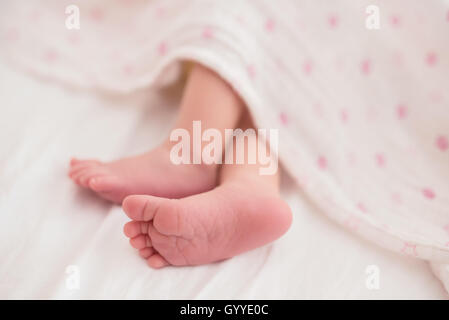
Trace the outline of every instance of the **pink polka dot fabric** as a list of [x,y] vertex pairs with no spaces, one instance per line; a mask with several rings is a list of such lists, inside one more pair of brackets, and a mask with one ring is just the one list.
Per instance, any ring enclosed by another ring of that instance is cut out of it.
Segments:
[[372,1],[269,0],[239,1],[144,1],[132,0],[86,1],[75,1],[80,10],[80,30],[69,30],[64,27],[66,1],[28,2],[4,1],[0,22],[2,53],[14,63],[35,74],[73,85],[123,92],[166,83],[177,78],[180,62],[186,60],[196,61],[212,68],[229,82],[246,102],[258,126],[280,129],[279,157],[287,171],[295,178],[305,195],[329,217],[357,235],[399,253],[432,261],[434,271],[442,279],[448,279],[445,269],[449,260],[449,8],[444,0],[393,0],[375,1],[379,9],[380,29],[370,30],[365,27],[366,9]]

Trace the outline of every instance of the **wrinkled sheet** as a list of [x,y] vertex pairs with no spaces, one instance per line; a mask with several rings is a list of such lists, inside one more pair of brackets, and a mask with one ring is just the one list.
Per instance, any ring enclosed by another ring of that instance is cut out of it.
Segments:
[[[205,266],[176,268],[171,266],[161,270],[151,270],[130,246],[121,230],[127,219],[119,207],[100,200],[87,191],[77,188],[66,176],[70,156],[95,157],[107,160],[145,151],[158,143],[169,131],[179,97],[180,87],[173,87],[158,91],[141,90],[132,94],[118,95],[97,91],[75,89],[32,77],[0,61],[0,298],[49,298],[53,299],[106,298],[144,299],[189,298],[201,299],[232,298],[242,299],[343,298],[399,298],[446,299],[447,295],[425,261],[397,255],[351,235],[328,219],[310,203],[288,176],[283,177],[282,194],[294,211],[294,222],[288,233],[278,241],[229,260]],[[371,265],[378,265],[380,273],[380,290],[368,290],[366,268]],[[79,290],[72,286],[73,269],[79,274]]]

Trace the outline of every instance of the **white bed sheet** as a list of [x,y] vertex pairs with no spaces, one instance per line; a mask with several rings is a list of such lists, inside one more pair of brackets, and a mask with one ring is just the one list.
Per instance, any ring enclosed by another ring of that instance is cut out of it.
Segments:
[[[353,298],[357,299],[374,298],[446,299],[447,295],[439,281],[433,276],[427,263],[391,253],[359,239],[332,223],[301,196],[294,185],[285,176],[282,188],[283,195],[294,211],[294,223],[288,233],[277,242],[223,262],[205,266],[176,268],[170,267],[160,270],[151,270],[130,246],[122,233],[122,228],[127,219],[118,206],[113,206],[76,187],[66,176],[70,156],[97,157],[106,160],[141,152],[157,144],[169,131],[180,92],[176,87],[162,92],[141,91],[126,96],[90,91],[82,91],[32,77],[1,62],[0,69],[0,298],[77,299],[81,298],[170,299],[228,299],[274,299],[315,298],[322,299]],[[371,291],[367,287],[365,270],[368,265],[378,265],[380,272],[380,289]],[[66,285],[76,276],[68,266],[75,266],[79,273],[79,290]]]

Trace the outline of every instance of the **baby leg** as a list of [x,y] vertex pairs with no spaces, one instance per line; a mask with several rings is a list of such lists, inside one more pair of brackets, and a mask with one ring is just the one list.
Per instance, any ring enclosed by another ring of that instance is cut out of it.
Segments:
[[[174,165],[170,159],[170,151],[174,144],[168,137],[160,146],[144,154],[126,158],[111,162],[103,162],[96,160],[85,160],[71,159],[69,175],[73,181],[82,187],[90,189],[100,196],[113,202],[120,203],[127,196],[133,194],[144,194],[170,198],[180,198],[212,189],[216,185],[217,175],[217,164],[207,165],[203,163],[194,165],[188,164]],[[189,76],[183,95],[179,113],[175,127],[185,129],[193,136],[193,121],[201,121],[202,130],[214,128],[222,132],[227,128],[234,128],[240,117],[243,107],[243,103],[234,92],[230,86],[214,72],[200,65],[194,65]]]

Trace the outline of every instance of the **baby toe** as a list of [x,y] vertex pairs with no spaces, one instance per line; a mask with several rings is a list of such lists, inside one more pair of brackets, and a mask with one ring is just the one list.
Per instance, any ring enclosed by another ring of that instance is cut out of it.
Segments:
[[155,252],[155,250],[154,249],[150,247],[145,247],[147,248],[141,249],[139,250],[139,254],[142,258],[147,259],[152,256]]
[[133,248],[138,249],[142,249],[147,247],[151,247],[151,241],[148,235],[144,235],[142,234],[130,239],[130,243]]
[[77,184],[80,185],[80,178],[84,176],[86,173],[86,169],[84,169],[74,173],[69,173],[69,177]]
[[85,164],[95,164],[102,163],[98,160],[94,159],[87,159],[83,160],[75,158],[72,158],[70,161],[70,165]]
[[132,221],[129,222],[124,225],[124,233],[127,237],[132,238],[133,238],[141,234],[145,234],[144,235],[148,234],[148,230],[149,224],[148,222]]
[[70,163],[71,167],[72,165],[76,165],[76,164],[81,162],[82,161],[76,158],[71,158]]
[[98,162],[82,162],[74,165],[71,165],[69,170],[69,174],[73,175],[74,174],[88,168],[100,166],[102,164]]
[[169,265],[169,263],[160,255],[156,253],[156,254],[151,255],[147,260],[148,265],[153,268],[156,269],[162,268]]

